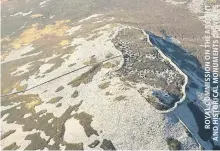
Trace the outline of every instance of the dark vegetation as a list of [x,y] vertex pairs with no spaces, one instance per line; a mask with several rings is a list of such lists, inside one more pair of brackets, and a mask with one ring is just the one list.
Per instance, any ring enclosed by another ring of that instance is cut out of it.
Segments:
[[169,148],[169,150],[181,150],[181,144],[177,139],[171,138],[167,138],[166,142],[167,140],[167,144]]

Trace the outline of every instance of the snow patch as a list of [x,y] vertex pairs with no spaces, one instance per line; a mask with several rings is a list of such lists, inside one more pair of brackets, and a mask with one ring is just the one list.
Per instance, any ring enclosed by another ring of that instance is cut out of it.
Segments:
[[18,12],[12,15],[9,15],[13,17],[16,16],[26,16],[32,13],[32,11],[30,11],[25,13],[21,12]]
[[77,22],[81,23],[81,22],[89,20],[93,18],[96,18],[103,15],[104,14],[94,14],[86,18],[79,21]]
[[67,120],[65,124],[65,131],[66,129],[64,136],[64,141],[68,142],[69,143],[73,143],[71,142],[78,143],[83,142],[88,139],[87,138],[87,137],[84,131],[84,127],[83,129],[82,125],[80,125],[79,121],[73,118],[72,118],[68,120]]
[[81,29],[81,25],[77,25],[79,26],[72,27],[71,29],[67,30],[67,34],[70,35],[71,35],[78,30]]
[[53,66],[55,64],[44,64],[38,69],[40,70],[40,74],[43,74]]

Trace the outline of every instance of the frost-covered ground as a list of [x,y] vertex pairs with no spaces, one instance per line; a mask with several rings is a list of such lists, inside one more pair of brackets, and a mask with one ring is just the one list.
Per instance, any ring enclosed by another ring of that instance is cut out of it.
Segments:
[[[126,62],[123,52],[115,46],[118,38],[124,40],[126,36],[131,36],[130,43],[140,35],[136,42],[140,45],[134,47],[144,52],[153,49],[145,41],[138,28],[142,27],[160,33],[162,29],[179,36],[190,40],[194,36],[198,38],[202,27],[199,20],[195,19],[191,13],[164,2],[153,0],[145,1],[110,1],[106,2],[100,1],[72,1],[66,0],[62,1],[34,1],[11,1],[2,1],[3,10],[2,15],[2,30],[1,75],[1,95],[7,95],[18,91],[31,90],[16,94],[3,97],[1,101],[1,139],[3,149],[25,149],[29,150],[38,149],[152,149],[169,149],[166,139],[170,137],[178,140],[181,144],[182,149],[199,149],[199,146],[194,138],[187,135],[187,130],[174,113],[160,114],[151,103],[146,100],[146,96],[154,98],[152,94],[153,90],[161,90],[174,91],[166,87],[166,83],[181,82],[181,77],[177,71],[164,62],[161,57],[150,53],[145,54],[140,60],[146,60],[150,70],[145,69],[151,77],[151,81],[141,79],[133,82],[125,78],[127,74],[122,74],[121,72]],[[84,68],[33,89],[29,89],[41,83],[82,67]],[[117,36],[126,31],[124,37]],[[178,80],[172,79],[170,75],[174,75]],[[189,28],[193,30],[193,34],[187,30]],[[176,94],[180,93],[178,86]],[[168,15],[162,15],[164,11]],[[189,22],[191,24],[183,24]],[[159,61],[155,59],[159,57]]]
[[[140,87],[147,89],[148,85],[143,83],[138,84],[134,87],[129,86],[117,75],[115,70],[120,68],[123,63],[123,57],[120,51],[115,48],[111,40],[121,29],[129,27],[118,24],[108,24],[104,26],[91,31],[87,34],[93,36],[94,32],[99,35],[92,39],[90,37],[84,38],[74,38],[69,44],[75,48],[73,53],[69,54],[65,58],[63,64],[56,69],[53,69],[54,64],[49,64],[50,60],[45,57],[46,63],[40,58],[43,62],[36,73],[28,77],[22,84],[29,88],[35,85],[67,72],[81,67],[87,64],[92,65],[83,69],[31,90],[17,95],[13,95],[2,99],[2,105],[8,108],[2,110],[2,136],[9,135],[2,140],[2,147],[25,149],[58,149],[62,146],[67,149],[90,149],[89,145],[96,140],[101,141],[97,148],[103,148],[104,140],[111,141],[112,145],[117,149],[167,149],[166,138],[171,137],[178,139],[182,144],[183,148],[199,148],[194,140],[187,136],[185,127],[167,115],[163,115],[157,112],[140,94],[136,89]],[[104,60],[118,55],[119,57],[97,65],[95,64]],[[25,67],[30,68],[28,62],[23,68],[15,69],[16,73],[20,71]],[[9,61],[14,59],[9,55],[4,59]],[[19,50],[26,52],[26,47]],[[12,89],[19,90],[18,86]],[[151,95],[152,90],[150,90],[148,95]],[[47,73],[51,68],[53,71]],[[20,130],[16,129],[20,126]],[[20,74],[25,74],[25,71]]]

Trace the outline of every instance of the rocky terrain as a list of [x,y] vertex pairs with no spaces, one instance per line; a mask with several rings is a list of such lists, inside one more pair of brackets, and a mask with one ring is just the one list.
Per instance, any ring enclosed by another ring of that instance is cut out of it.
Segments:
[[[147,88],[142,87],[138,90],[148,102],[152,105],[157,109],[161,110],[165,110],[171,108],[181,97],[181,87],[184,82],[184,78],[176,71],[172,65],[162,57],[160,55],[157,50],[148,43],[146,37],[141,30],[135,29],[126,29],[120,32],[119,32],[117,36],[113,40],[115,47],[122,52],[124,60],[123,66],[119,69],[119,73],[122,77],[121,79],[127,82],[131,82],[135,84],[138,83],[144,83],[148,85]],[[152,89],[149,96],[149,85]],[[145,93],[145,88],[147,90]]]

